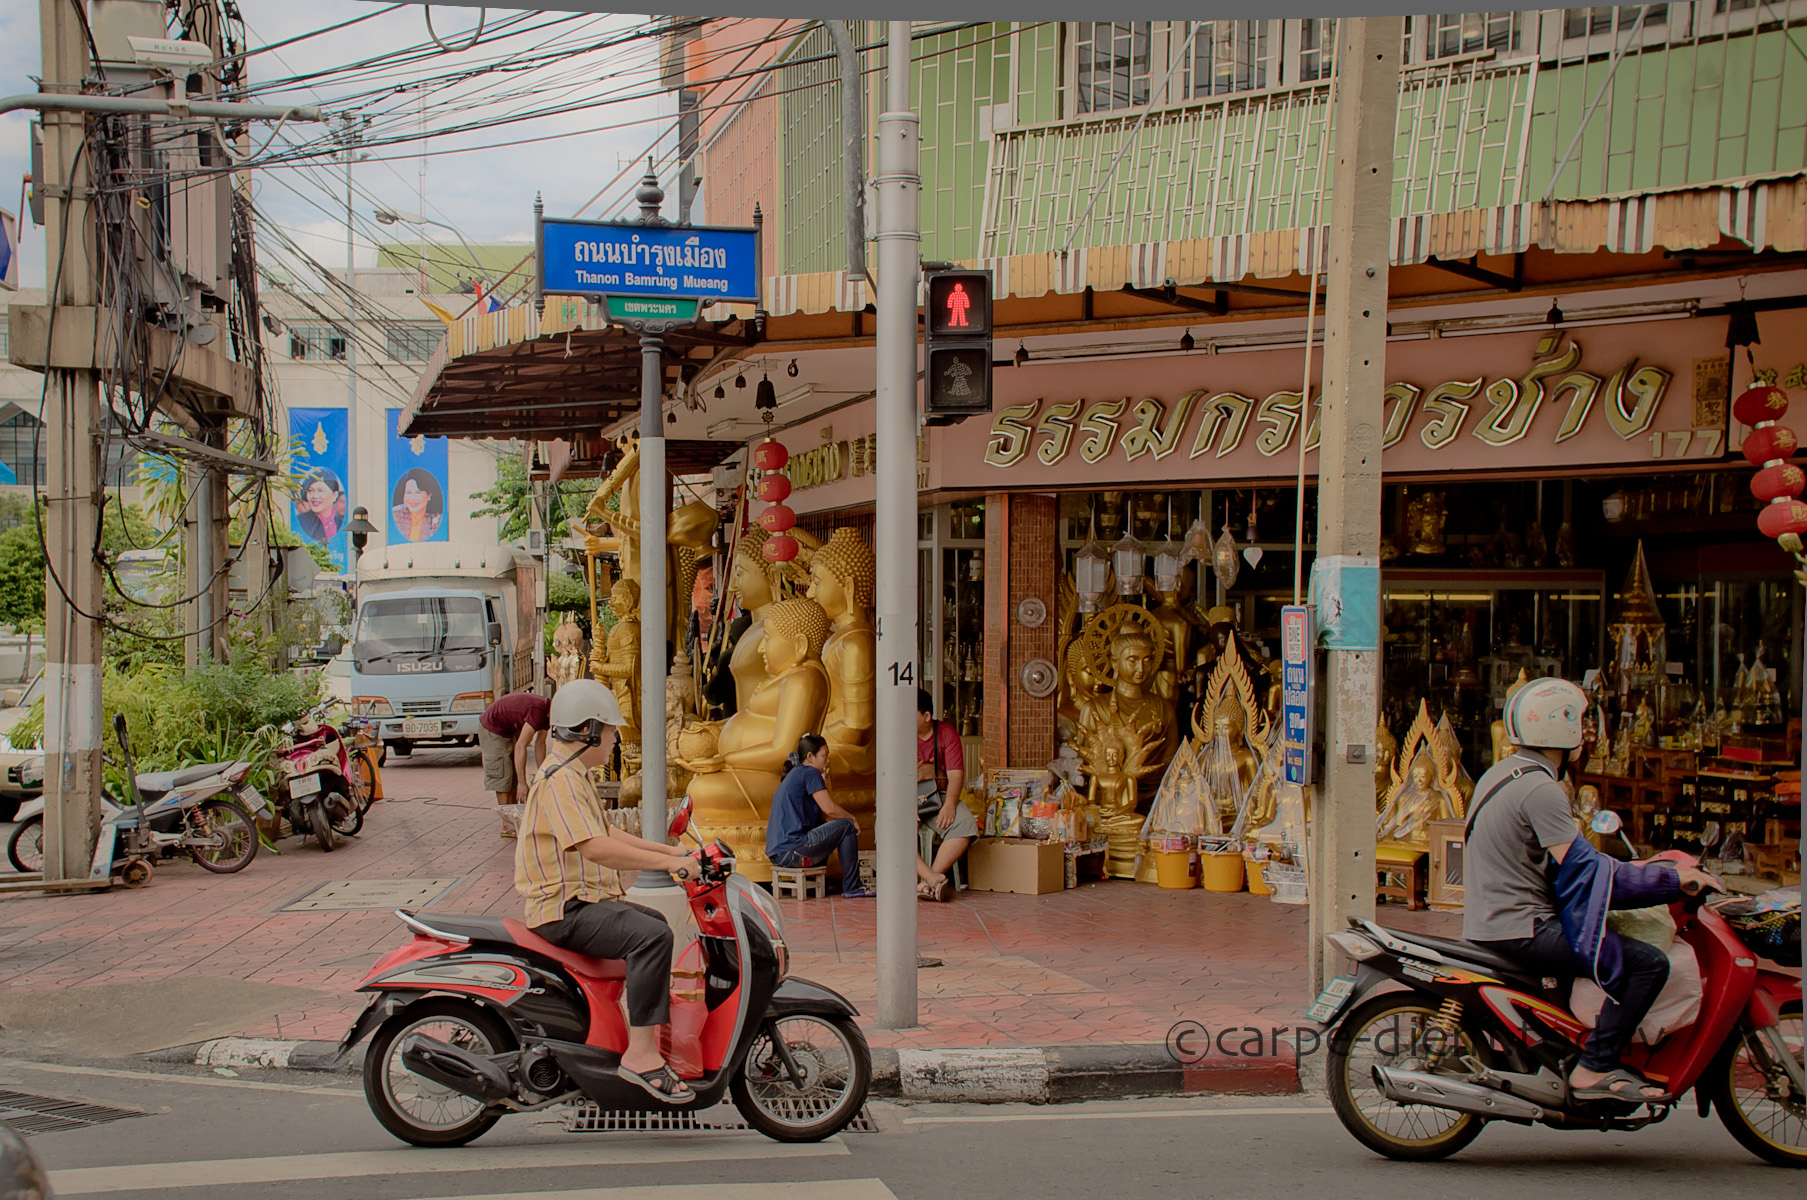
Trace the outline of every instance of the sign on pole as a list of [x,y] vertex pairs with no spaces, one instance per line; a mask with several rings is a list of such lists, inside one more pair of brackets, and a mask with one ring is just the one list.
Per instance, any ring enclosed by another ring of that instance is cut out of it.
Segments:
[[757,302],[760,265],[757,232],[754,228],[667,226],[540,218],[537,233],[540,293],[620,298]]
[[1307,606],[1288,605],[1283,607],[1281,616],[1282,678],[1282,742],[1284,782],[1303,786],[1312,784],[1312,716],[1315,685],[1315,638],[1313,628],[1313,609]]
[[0,208],[0,290],[17,291],[19,237],[17,216],[6,210]]

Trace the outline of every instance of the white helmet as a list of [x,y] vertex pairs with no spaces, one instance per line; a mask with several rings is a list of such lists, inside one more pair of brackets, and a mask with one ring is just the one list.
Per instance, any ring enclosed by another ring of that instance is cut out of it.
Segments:
[[1533,680],[1519,688],[1506,704],[1502,719],[1506,741],[1514,745],[1529,748],[1556,750],[1573,750],[1582,745],[1582,719],[1589,704],[1581,688],[1569,681],[1556,678]]
[[593,746],[600,744],[605,726],[622,726],[623,716],[616,698],[606,686],[596,680],[577,679],[560,685],[550,704],[549,719],[551,736],[562,741]]

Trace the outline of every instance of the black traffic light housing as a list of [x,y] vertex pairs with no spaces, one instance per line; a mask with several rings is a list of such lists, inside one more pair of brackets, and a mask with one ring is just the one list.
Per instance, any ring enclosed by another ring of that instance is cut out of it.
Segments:
[[950,267],[925,272],[924,367],[925,414],[931,423],[945,423],[992,411],[992,321],[993,271]]

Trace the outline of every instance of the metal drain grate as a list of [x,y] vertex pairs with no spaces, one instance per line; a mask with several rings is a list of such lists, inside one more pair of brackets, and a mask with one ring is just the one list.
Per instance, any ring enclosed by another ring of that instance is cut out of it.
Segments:
[[[695,1113],[683,1111],[668,1112],[638,1112],[602,1111],[592,1101],[565,1106],[563,1120],[566,1131],[576,1133],[605,1132],[724,1132],[749,1130],[749,1126],[732,1107],[723,1105]],[[863,1105],[861,1110],[845,1128],[844,1132],[870,1133],[878,1131],[867,1108]]]
[[462,880],[456,878],[374,879],[330,882],[322,885],[277,910],[286,913],[325,911],[349,911],[428,907]]
[[0,1119],[19,1133],[47,1133],[73,1130],[149,1114],[143,1112],[0,1089]]

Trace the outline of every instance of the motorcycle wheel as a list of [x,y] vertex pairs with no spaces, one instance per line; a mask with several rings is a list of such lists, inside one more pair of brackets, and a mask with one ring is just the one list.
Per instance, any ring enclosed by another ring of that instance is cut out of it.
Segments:
[[[868,1096],[871,1072],[869,1047],[857,1025],[844,1018],[802,1014],[768,1020],[756,1036],[739,1071],[733,1076],[730,1087],[735,1107],[753,1128],[775,1141],[795,1143],[820,1141],[840,1131],[859,1114]],[[796,1085],[775,1050],[774,1037],[781,1038],[798,1070],[803,1086]]]
[[[332,831],[342,837],[356,836],[361,830],[364,820],[363,810],[355,797],[350,798],[340,797],[348,811],[345,816],[331,823]],[[339,794],[335,793],[328,797],[329,801]]]
[[467,1144],[493,1127],[500,1117],[481,1102],[415,1074],[400,1060],[404,1039],[416,1033],[439,1039],[470,1053],[485,1056],[514,1049],[514,1039],[500,1019],[469,1001],[446,998],[420,1002],[389,1018],[373,1036],[363,1067],[364,1091],[373,1113],[385,1129],[404,1142],[423,1147],[447,1147]]
[[[1794,1089],[1785,1074],[1778,1080],[1767,1077],[1764,1067],[1766,1046],[1754,1045],[1761,1036],[1757,1031],[1740,1027],[1733,1030],[1726,1048],[1714,1061],[1697,1087],[1706,1088],[1725,1128],[1744,1148],[1772,1165],[1807,1168],[1807,1097]],[[1803,1007],[1796,1002],[1783,1008],[1778,1028],[1784,1044],[1795,1057],[1797,1072],[1801,1069],[1803,1050]],[[1785,1099],[1774,1093],[1785,1090]]]
[[322,804],[313,804],[308,807],[308,820],[313,835],[323,851],[330,852],[335,848],[336,842],[334,833]]
[[215,798],[203,801],[187,816],[188,834],[208,839],[208,846],[191,844],[185,839],[190,856],[203,869],[216,873],[234,873],[249,865],[256,856],[259,841],[254,821],[239,804]]
[[7,856],[15,870],[27,873],[37,873],[42,871],[44,862],[43,839],[44,828],[43,817],[39,815],[19,824],[12,833],[7,846]]
[[350,765],[351,775],[348,781],[353,793],[352,798],[361,812],[367,811],[374,801],[376,789],[373,782],[376,777],[374,758],[368,751],[360,751],[350,756]]
[[[1473,1141],[1486,1123],[1485,1118],[1422,1105],[1401,1105],[1387,1098],[1375,1084],[1372,1073],[1374,1066],[1408,1065],[1415,1068],[1429,1047],[1427,1036],[1442,1037],[1430,1024],[1439,1009],[1435,1001],[1409,992],[1392,992],[1369,998],[1340,1023],[1331,1037],[1326,1065],[1327,1085],[1334,1111],[1347,1130],[1366,1147],[1386,1157],[1404,1161],[1436,1161],[1455,1154]],[[1448,1052],[1452,1061],[1468,1054],[1486,1062],[1481,1038],[1465,1026],[1461,1031],[1461,1045]]]

